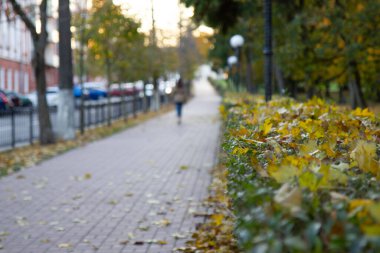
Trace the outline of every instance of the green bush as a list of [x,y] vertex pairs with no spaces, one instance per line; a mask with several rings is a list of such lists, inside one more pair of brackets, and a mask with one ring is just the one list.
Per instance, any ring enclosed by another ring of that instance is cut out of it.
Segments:
[[228,180],[228,191],[233,203],[233,210],[237,218],[235,231],[241,247],[245,252],[271,253],[296,252],[348,252],[352,253],[367,252],[380,252],[380,138],[379,119],[372,113],[366,110],[347,111],[334,106],[329,106],[318,98],[302,104],[289,99],[276,99],[267,104],[260,98],[247,96],[243,98],[226,95],[225,105],[220,108],[226,122],[225,140],[223,147],[227,154]]

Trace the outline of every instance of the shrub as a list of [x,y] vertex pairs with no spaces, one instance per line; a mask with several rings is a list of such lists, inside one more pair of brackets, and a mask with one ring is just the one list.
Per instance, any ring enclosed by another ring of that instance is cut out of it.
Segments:
[[247,252],[316,252],[380,252],[380,137],[379,120],[371,111],[358,109],[351,111],[327,104],[318,98],[304,103],[299,103],[287,98],[278,98],[268,103],[257,97],[239,97],[227,95],[221,112],[226,122],[225,142],[223,146],[227,154],[228,178],[228,191],[233,203],[233,210],[237,218],[235,231],[241,247]]

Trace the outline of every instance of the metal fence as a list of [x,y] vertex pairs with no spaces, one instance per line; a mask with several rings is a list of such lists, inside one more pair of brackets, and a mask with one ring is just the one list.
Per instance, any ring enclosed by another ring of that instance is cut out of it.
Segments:
[[[38,114],[36,108],[30,107],[24,108],[14,108],[7,110],[0,110],[0,150],[10,149],[19,146],[32,144],[39,136],[39,129]],[[84,108],[84,128],[87,129],[105,125],[108,123],[108,113],[110,112],[110,118],[111,122],[121,118],[128,119],[129,117],[133,117],[140,113],[148,111],[151,107],[151,97],[137,97],[129,96],[124,99],[113,98],[109,105],[107,100],[99,101],[86,101]],[[75,127],[80,130],[80,103],[77,101],[75,109]],[[57,121],[57,108],[49,108],[50,116],[53,127],[53,130],[56,129]],[[170,97],[162,95],[160,99],[162,105],[170,102]],[[108,108],[110,105],[110,110]]]

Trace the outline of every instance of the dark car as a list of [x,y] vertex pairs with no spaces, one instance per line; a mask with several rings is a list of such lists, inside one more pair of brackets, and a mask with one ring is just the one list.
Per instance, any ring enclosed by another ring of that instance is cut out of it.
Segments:
[[127,84],[123,84],[120,86],[117,84],[112,84],[110,87],[110,95],[113,96],[131,96],[139,93],[139,90],[133,86],[134,85],[130,83]]
[[5,92],[10,99],[11,97],[12,103],[13,101],[14,106],[23,107],[29,107],[33,105],[30,99],[25,96],[22,95],[16,92],[12,91],[5,91]]
[[19,98],[16,94],[11,91],[3,90],[3,92],[8,98],[8,99],[12,102],[13,106],[20,106],[21,103]]
[[3,90],[0,90],[0,110],[6,110],[12,107],[13,107],[13,105],[12,101],[11,101]]

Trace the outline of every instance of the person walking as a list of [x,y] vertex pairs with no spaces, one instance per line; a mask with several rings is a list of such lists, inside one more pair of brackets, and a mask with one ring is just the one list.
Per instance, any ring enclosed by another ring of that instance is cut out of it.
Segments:
[[174,93],[174,101],[176,106],[177,120],[178,125],[182,124],[181,123],[182,113],[183,102],[184,103],[186,98],[185,93],[183,82],[181,77],[177,82],[176,87]]

